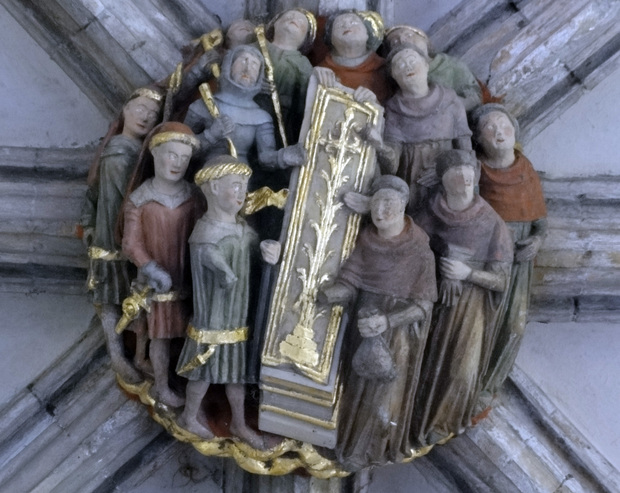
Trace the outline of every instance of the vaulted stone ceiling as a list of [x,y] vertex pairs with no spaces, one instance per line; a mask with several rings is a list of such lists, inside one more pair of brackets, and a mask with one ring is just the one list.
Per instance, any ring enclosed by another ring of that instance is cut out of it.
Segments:
[[[519,117],[527,136],[537,133],[588,90],[619,66],[620,57],[620,2],[613,0],[562,0],[551,2],[544,0],[502,1],[467,0],[434,25],[429,32],[437,47],[463,58],[496,94],[506,94],[506,102]],[[106,0],[5,0],[4,5],[107,118],[113,116],[131,89],[168,74],[180,58],[179,49],[185,42],[218,25],[208,2],[197,0],[135,0],[129,3]],[[436,470],[452,463],[451,477],[474,488],[492,476],[488,484],[514,486],[517,477],[526,477],[533,472],[525,466],[536,458],[537,451],[523,449],[523,470],[518,474],[502,470],[503,455],[498,450],[495,464],[486,457],[493,438],[510,436],[517,443],[520,439],[519,430],[509,426],[510,420],[526,420],[532,411],[542,428],[527,428],[534,433],[547,433],[545,440],[565,439],[565,430],[549,417],[548,410],[533,406],[526,395],[528,383],[518,382],[508,388],[507,400],[512,407],[494,423],[429,459],[428,470]],[[71,159],[57,151],[46,151],[44,160],[53,168],[63,168],[76,181],[58,185],[53,203],[63,210],[62,201],[78,207],[82,191],[74,187],[82,178],[79,162],[87,161],[86,154],[79,149]],[[53,391],[42,390],[30,404],[33,415],[21,414],[21,422],[46,415],[47,404],[72,397],[69,384],[86,377],[87,369],[76,364],[80,374],[65,375],[51,371],[59,381]],[[555,460],[585,472],[585,480],[613,492],[615,478],[611,473],[599,484],[587,457],[574,458],[583,442],[577,441],[550,445]],[[141,409],[129,412],[136,423],[136,437],[147,426],[149,440],[139,444],[135,457],[143,457],[162,449],[176,453],[170,443],[142,420]],[[594,202],[583,203],[583,187],[573,186],[568,195],[563,184],[553,184],[548,188],[559,212],[569,204],[579,213]],[[46,233],[59,243],[53,249],[66,255],[53,261],[63,267],[81,265],[79,248],[67,239],[68,219],[60,227],[62,234]],[[584,184],[589,193],[602,185],[609,187],[596,197],[597,217],[611,213],[615,183]],[[278,9],[273,1],[230,2],[238,11],[267,12]],[[18,150],[9,158],[38,164],[40,156],[36,151]],[[105,388],[107,399],[115,400],[107,368],[100,371],[101,380],[89,376]],[[399,3],[377,1],[374,6],[385,10],[387,18],[398,18]],[[102,351],[93,334],[89,342],[97,364],[102,365]],[[119,462],[110,469],[121,475],[128,473]],[[604,265],[597,270],[613,277],[615,272]],[[51,256],[44,250],[35,260],[43,262]],[[15,422],[2,424],[7,437]],[[591,264],[586,265],[585,276],[595,271]],[[325,2],[302,2],[310,8]],[[4,448],[4,453],[18,453],[15,448]],[[568,298],[575,294],[566,286]],[[611,287],[611,277],[603,279]],[[42,222],[36,219],[34,229]]]

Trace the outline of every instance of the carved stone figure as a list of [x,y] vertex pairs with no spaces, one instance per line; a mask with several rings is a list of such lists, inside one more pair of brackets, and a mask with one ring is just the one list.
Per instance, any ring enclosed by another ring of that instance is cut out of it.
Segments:
[[390,54],[389,61],[392,76],[399,86],[399,91],[385,104],[385,129],[383,137],[384,142],[377,145],[378,158],[383,172],[394,174],[404,179],[410,186],[410,196],[408,211],[412,214],[424,208],[437,182],[437,176],[434,169],[436,156],[443,150],[454,149],[471,150],[471,132],[467,124],[466,113],[460,98],[451,89],[428,82],[429,59],[423,51],[413,45],[402,45]]
[[478,156],[481,162],[480,193],[507,223],[514,240],[514,261],[504,309],[500,317],[498,333],[491,359],[486,385],[489,394],[494,394],[505,380],[515,361],[526,325],[533,271],[534,259],[543,241],[547,229],[546,210],[540,179],[529,160],[515,148],[519,130],[518,121],[500,104],[488,104],[480,107],[472,115],[472,125]]
[[[135,274],[129,262],[121,254],[121,248],[115,237],[115,227],[130,177],[136,164],[142,141],[159,119],[162,100],[162,94],[150,88],[140,88],[134,92],[124,106],[120,117],[113,123],[89,172],[88,187],[82,211],[80,223],[83,229],[83,239],[89,250],[90,257],[88,287],[101,321],[113,369],[127,381],[133,383],[141,381],[142,377],[125,357],[122,337],[113,330],[121,316],[121,304],[129,293],[130,283]],[[144,343],[137,345],[136,363],[141,364],[144,359]]]
[[190,313],[191,283],[189,269],[189,254],[187,241],[196,221],[204,209],[204,200],[197,188],[184,179],[193,151],[198,148],[199,142],[188,127],[178,122],[166,122],[155,128],[145,143],[143,154],[131,182],[124,210],[124,223],[122,241],[122,251],[138,268],[138,283],[149,286],[155,292],[150,298],[152,303],[147,318],[148,333],[150,340],[150,356],[154,373],[154,384],[151,390],[152,397],[160,403],[173,407],[180,407],[185,401],[169,387],[170,342],[173,338],[184,337]]
[[329,46],[330,52],[315,70],[321,84],[332,88],[337,81],[347,87],[355,89],[363,87],[373,92],[379,103],[383,104],[393,93],[393,86],[389,77],[385,60],[375,52],[382,40],[384,28],[382,19],[376,12],[368,11],[345,10],[334,13],[328,20],[325,29],[325,42]]
[[226,31],[225,38],[225,49],[230,50],[238,46],[251,44],[256,41],[255,30],[255,25],[250,20],[244,19],[237,19],[231,23]]
[[[255,447],[263,448],[262,438],[246,424],[244,407],[245,393],[244,383],[249,383],[246,359],[248,332],[248,309],[252,258],[258,249],[258,235],[238,214],[244,204],[248,181],[252,171],[248,165],[230,156],[212,158],[195,177],[207,199],[208,211],[197,223],[189,240],[190,245],[193,287],[194,312],[185,343],[177,365],[177,372],[188,379],[186,407],[179,419],[179,425],[205,439],[213,438],[213,434],[208,425],[199,421],[201,403],[211,383],[226,384],[226,392],[232,411],[231,434],[242,438]],[[273,265],[277,262],[280,252],[280,243],[268,240],[260,243],[263,259]]]
[[424,31],[414,27],[405,25],[398,25],[386,30],[385,42],[388,52],[405,44],[413,44],[422,50],[429,58],[428,80],[432,83],[453,89],[462,100],[466,111],[471,110],[482,103],[482,90],[476,78],[464,62],[445,53],[437,53],[433,50],[430,40]]
[[[301,145],[295,145],[277,150],[272,118],[268,113],[260,108],[253,98],[261,89],[264,60],[259,51],[251,46],[240,46],[227,53],[223,60],[219,82],[220,88],[213,98],[220,114],[220,118],[214,118],[207,109],[203,101],[197,101],[192,104],[185,122],[192,128],[206,148],[206,158],[229,153],[227,138],[231,140],[240,159],[249,164],[253,171],[248,190],[253,191],[262,186],[267,186],[274,190],[279,190],[288,186],[290,176],[289,167],[302,165],[305,160],[305,153]],[[260,225],[261,233],[266,232],[264,237],[277,238],[280,231],[280,219],[268,215]]]
[[[281,110],[281,116],[286,135],[286,143],[293,144],[297,142],[304,114],[306,94],[309,80],[313,68],[308,59],[305,55],[313,43],[316,33],[316,20],[311,13],[301,8],[295,8],[283,12],[274,18],[266,28],[267,48],[270,62],[273,67],[273,76]],[[275,116],[271,99],[268,95],[259,94],[256,99],[260,106],[271,114],[275,121]]]
[[361,231],[352,254],[343,265],[335,285],[324,289],[324,295],[328,302],[337,303],[355,300],[355,314],[345,336],[344,344],[347,349],[344,365],[342,406],[339,419],[338,440],[336,451],[339,461],[350,470],[402,461],[411,456],[410,423],[431,316],[433,303],[437,297],[434,258],[428,243],[428,236],[404,213],[409,194],[407,183],[395,176],[385,175],[377,179],[371,188],[370,210],[373,224]]
[[412,424],[413,436],[419,445],[434,444],[454,434],[462,433],[470,424],[487,369],[496,332],[497,318],[508,281],[509,271],[513,256],[512,241],[505,223],[486,201],[474,193],[476,178],[476,160],[470,153],[462,150],[450,150],[438,155],[436,169],[442,184],[442,191],[433,197],[427,209],[415,219],[431,238],[431,245],[438,260],[439,272],[439,299],[434,309],[432,326],[415,403]]

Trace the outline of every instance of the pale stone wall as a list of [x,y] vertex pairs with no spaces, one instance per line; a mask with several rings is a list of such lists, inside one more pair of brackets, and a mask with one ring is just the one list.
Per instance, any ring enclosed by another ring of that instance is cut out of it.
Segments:
[[13,18],[4,8],[0,5],[0,68],[0,118],[2,130],[0,134],[0,146],[47,147],[79,147],[97,141],[106,131],[108,123],[93,104],[47,54]]

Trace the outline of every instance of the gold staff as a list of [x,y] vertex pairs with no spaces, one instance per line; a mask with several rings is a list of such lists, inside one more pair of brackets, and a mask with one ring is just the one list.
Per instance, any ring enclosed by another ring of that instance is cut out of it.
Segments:
[[255,28],[255,31],[260,49],[263,55],[265,62],[265,74],[271,89],[271,97],[277,121],[279,132],[281,136],[283,147],[287,147],[287,141],[282,116],[280,103],[275,83],[273,65],[270,58],[267,46],[267,41],[265,37],[264,26],[260,25]]
[[[218,118],[220,115],[219,109],[217,107],[211,91],[209,86],[207,83],[203,83],[199,86],[199,90],[204,103],[213,118]],[[229,152],[230,155],[236,158],[237,156],[237,152],[235,146],[231,139],[227,137],[226,139],[228,144]]]

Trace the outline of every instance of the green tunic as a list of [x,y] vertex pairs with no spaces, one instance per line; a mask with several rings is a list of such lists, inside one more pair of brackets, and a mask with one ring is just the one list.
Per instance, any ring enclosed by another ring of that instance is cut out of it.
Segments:
[[[306,93],[309,79],[313,69],[307,57],[296,50],[283,50],[268,42],[268,50],[274,71],[274,80],[278,93],[287,140],[289,145],[297,143],[302,122],[304,117]],[[256,99],[260,106],[271,114],[275,121],[275,114],[270,96],[265,94],[259,94]]]
[[[194,313],[191,324],[198,332],[209,331],[234,331],[247,326],[250,273],[251,260],[258,241],[256,233],[240,217],[236,224],[215,221],[204,216],[198,222],[189,240],[192,272]],[[246,368],[246,341],[218,344],[206,363],[194,369],[180,374],[190,380],[201,380],[213,383],[247,383]],[[177,372],[194,359],[197,355],[204,354],[209,348],[209,344],[201,343],[187,336],[177,367]],[[237,276],[237,280],[231,287],[222,287],[226,271]]]
[[[122,249],[115,239],[115,230],[118,214],[122,204],[128,182],[140,151],[140,142],[122,135],[116,135],[110,141],[101,155],[97,179],[94,186],[90,187],[87,191],[82,211],[80,224],[85,228],[94,228],[93,246],[101,248],[109,252],[118,252]],[[93,285],[92,298],[94,304],[113,304],[120,305],[129,293],[130,281],[135,275],[131,272],[133,268],[127,260],[107,260],[91,259],[89,269],[89,285]]]
[[432,82],[453,89],[463,101],[467,112],[482,103],[482,91],[475,77],[465,63],[456,58],[443,53],[438,53],[431,61],[429,65],[428,79]]

